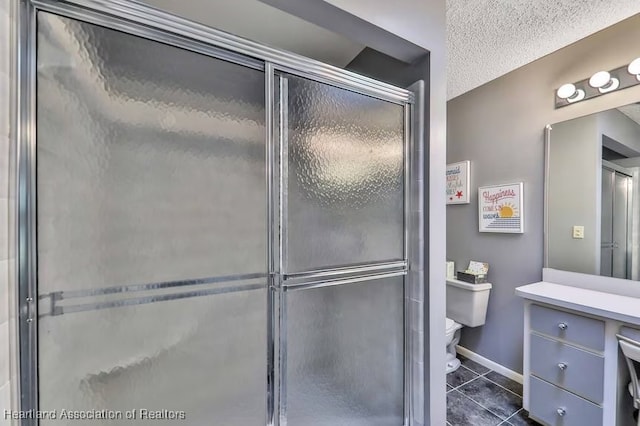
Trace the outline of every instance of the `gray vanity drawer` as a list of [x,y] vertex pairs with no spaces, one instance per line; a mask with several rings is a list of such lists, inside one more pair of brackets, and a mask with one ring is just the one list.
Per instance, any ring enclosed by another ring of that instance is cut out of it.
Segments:
[[530,373],[579,395],[591,401],[599,404],[603,403],[604,358],[595,354],[576,348],[558,341],[531,334],[530,344]]
[[530,403],[529,410],[531,416],[551,426],[603,426],[603,416],[602,409],[596,405],[544,381],[530,375]]
[[532,329],[550,336],[566,340],[575,343],[584,347],[599,351],[604,351],[604,322],[602,321],[566,312],[545,307],[533,304],[535,305],[531,305],[530,317]]

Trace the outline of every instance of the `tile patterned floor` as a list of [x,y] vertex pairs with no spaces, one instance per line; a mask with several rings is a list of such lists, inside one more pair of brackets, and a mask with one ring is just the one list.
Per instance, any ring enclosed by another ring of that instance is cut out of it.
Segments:
[[539,425],[529,418],[522,407],[522,385],[468,359],[460,356],[462,363],[461,367],[455,372],[447,375],[447,426],[514,426]]

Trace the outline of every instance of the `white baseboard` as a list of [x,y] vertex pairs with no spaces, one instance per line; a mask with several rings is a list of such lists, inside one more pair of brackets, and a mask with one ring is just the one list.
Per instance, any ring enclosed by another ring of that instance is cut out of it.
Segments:
[[511,379],[521,384],[523,383],[523,378],[522,374],[518,373],[503,366],[463,347],[458,345],[456,349],[459,354],[471,360],[476,362],[481,365],[497,372],[502,375]]

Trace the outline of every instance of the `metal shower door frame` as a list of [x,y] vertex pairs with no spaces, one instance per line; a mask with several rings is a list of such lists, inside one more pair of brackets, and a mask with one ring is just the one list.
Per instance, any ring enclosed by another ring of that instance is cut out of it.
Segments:
[[[91,23],[180,48],[265,71],[266,128],[267,242],[268,287],[267,362],[266,392],[267,426],[286,425],[285,409],[282,403],[281,348],[286,344],[280,330],[286,319],[283,302],[286,291],[327,285],[327,279],[336,276],[332,284],[392,276],[404,275],[405,311],[404,392],[405,426],[422,425],[425,386],[423,373],[426,349],[423,328],[424,304],[424,213],[422,209],[424,197],[423,131],[422,120],[424,84],[420,82],[406,90],[288,52],[272,48],[189,21],[133,1],[123,0],[16,0],[18,4],[14,45],[16,93],[13,114],[15,133],[16,174],[13,183],[17,201],[15,214],[16,284],[18,289],[19,385],[21,411],[38,410],[38,292],[37,277],[36,98],[37,12],[43,11]],[[400,262],[385,262],[369,266],[342,268],[289,275],[282,268],[281,222],[285,213],[280,204],[282,197],[278,156],[284,136],[280,130],[282,114],[286,113],[280,101],[286,88],[280,81],[283,73],[296,75],[404,106],[405,118],[404,174],[405,179],[404,228],[404,260]],[[37,425],[37,418],[23,424]]]
[[422,239],[419,233],[424,225],[421,207],[424,195],[423,176],[422,142],[420,126],[411,123],[418,123],[423,112],[422,98],[423,82],[417,82],[411,93],[416,95],[403,103],[403,166],[404,210],[403,261],[386,261],[292,273],[287,270],[287,236],[288,146],[286,101],[288,97],[287,75],[298,76],[340,87],[370,96],[371,94],[320,79],[314,78],[303,72],[267,62],[267,111],[273,111],[267,115],[269,158],[269,192],[271,201],[270,226],[271,243],[270,250],[270,290],[271,334],[269,356],[270,386],[269,425],[287,426],[286,380],[287,344],[285,333],[287,323],[286,294],[290,292],[395,277],[404,275],[404,425],[423,425],[423,408],[424,383],[422,371],[424,352],[424,334],[422,329],[424,269],[422,263]]

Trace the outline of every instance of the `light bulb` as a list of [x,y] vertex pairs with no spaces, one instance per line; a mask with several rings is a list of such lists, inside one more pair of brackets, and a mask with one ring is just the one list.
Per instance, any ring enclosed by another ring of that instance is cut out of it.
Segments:
[[598,88],[599,92],[603,94],[609,92],[616,90],[619,86],[620,82],[617,78],[611,77],[610,73],[606,71],[601,71],[596,73],[591,77],[589,81],[589,85],[595,88]]
[[572,96],[576,93],[576,88],[574,84],[569,83],[561,86],[557,91],[557,96],[562,99],[566,99],[571,97]]
[[570,103],[576,102],[585,99],[585,92],[581,89],[577,89],[575,85],[570,83],[568,83],[563,85],[557,90],[557,94],[558,98],[563,99]]
[[611,81],[611,77],[609,72],[605,71],[601,71],[596,73],[591,77],[589,81],[589,85],[595,88],[600,88],[606,85]]
[[635,75],[638,80],[640,80],[640,57],[634,60],[630,63],[628,67],[628,71],[630,74]]

